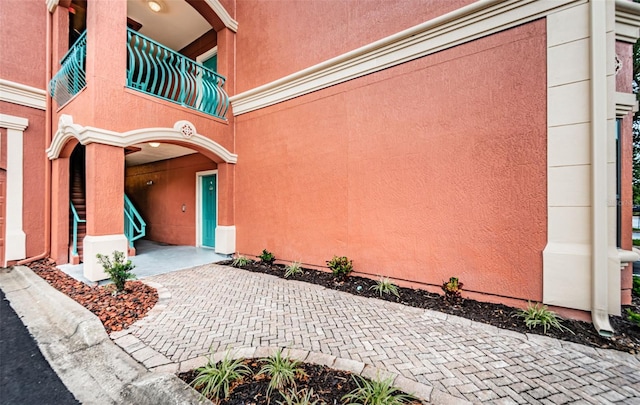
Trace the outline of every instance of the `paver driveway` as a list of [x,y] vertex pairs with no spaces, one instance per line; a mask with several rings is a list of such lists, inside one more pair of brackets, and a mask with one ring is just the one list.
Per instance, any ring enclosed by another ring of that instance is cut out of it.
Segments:
[[629,354],[596,349],[543,337],[510,332],[457,317],[373,299],[359,297],[313,285],[216,265],[206,266],[151,277],[144,280],[160,284],[169,291],[161,294],[161,303],[148,317],[136,323],[126,331],[113,334],[113,339],[149,367],[182,362],[207,354],[210,348],[217,352],[227,348],[275,346],[325,353],[344,359],[357,360],[422,383],[459,398],[481,403],[564,403],[577,401],[584,403],[640,403],[640,357]]

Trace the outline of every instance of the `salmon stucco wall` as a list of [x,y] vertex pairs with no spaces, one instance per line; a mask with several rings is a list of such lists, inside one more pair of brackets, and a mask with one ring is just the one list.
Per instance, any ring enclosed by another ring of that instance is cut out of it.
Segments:
[[542,300],[542,252],[547,240],[546,142],[546,36],[544,20],[539,20],[476,41],[261,110],[237,117],[236,221],[238,251],[255,256],[266,247],[279,258],[321,266],[334,255],[348,255],[359,272],[436,285],[454,275],[465,283],[465,290],[529,300]]
[[[216,169],[216,164],[200,154],[192,154],[186,156],[127,168],[125,190],[147,224],[147,239],[175,245],[195,245],[196,172]],[[181,211],[184,203],[185,211]]]
[[284,0],[276,1],[251,0],[237,2],[237,19],[241,25],[237,35],[237,90],[237,94],[321,62],[452,11],[469,4],[473,0],[453,0],[441,1],[409,0],[397,1],[379,0],[357,1],[332,0],[314,1]]
[[[41,89],[46,89],[45,66],[46,21],[47,15],[46,2],[38,0],[1,0],[0,5],[0,53],[2,60],[0,64],[0,79],[12,81]],[[25,50],[37,50],[32,52],[25,52]]]

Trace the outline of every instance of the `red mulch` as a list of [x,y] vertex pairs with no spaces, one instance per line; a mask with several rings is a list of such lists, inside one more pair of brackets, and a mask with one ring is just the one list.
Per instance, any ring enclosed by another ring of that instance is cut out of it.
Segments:
[[158,297],[157,291],[139,281],[127,281],[125,285],[125,292],[115,296],[111,295],[115,289],[115,285],[97,286],[89,286],[80,281],[74,279],[55,267],[55,262],[50,259],[44,259],[32,263],[28,265],[34,272],[54,287],[67,295],[88,309],[100,319],[108,333],[122,330],[127,328],[132,324],[146,315],[149,310],[157,303]]

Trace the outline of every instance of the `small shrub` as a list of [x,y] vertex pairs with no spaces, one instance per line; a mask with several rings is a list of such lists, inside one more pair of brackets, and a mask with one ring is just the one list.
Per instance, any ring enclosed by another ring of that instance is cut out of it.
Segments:
[[566,331],[573,333],[572,331],[561,324],[562,320],[553,311],[549,310],[547,306],[540,303],[533,305],[530,301],[526,310],[519,310],[513,316],[524,319],[526,325],[529,329],[536,328],[539,326],[543,326],[543,333],[546,334],[549,328],[553,328]]
[[203,394],[206,398],[218,400],[224,398],[229,398],[231,384],[243,377],[243,376],[251,374],[251,370],[243,363],[241,359],[235,360],[229,359],[229,352],[224,359],[217,364],[213,364],[211,357],[206,365],[197,369],[198,374],[191,384]]
[[640,327],[640,313],[637,313],[632,310],[629,307],[627,310],[628,318],[628,320],[632,322],[637,326]]
[[284,399],[283,401],[278,401],[278,405],[316,405],[320,402],[320,404],[323,405],[326,403],[319,401],[319,399],[313,400],[314,394],[313,389],[308,390],[304,389],[298,391],[294,388],[292,388],[286,393],[281,393]]
[[371,290],[377,291],[381,297],[384,294],[392,294],[399,298],[398,287],[392,283],[391,284],[390,278],[382,277],[377,281],[376,285],[370,287]]
[[329,268],[332,272],[335,277],[339,279],[345,279],[353,271],[353,267],[352,260],[350,260],[345,256],[337,257],[339,256],[334,256],[331,260],[326,262]]
[[455,277],[450,277],[449,282],[443,282],[442,289],[445,294],[445,299],[451,303],[458,302],[461,298],[461,294],[463,283],[459,282],[459,279]]
[[239,255],[233,260],[232,265],[233,267],[237,267],[237,268],[246,266],[252,263],[252,260],[244,256],[240,255]]
[[135,279],[135,275],[131,272],[135,267],[130,260],[124,261],[124,253],[119,251],[113,251],[113,261],[107,256],[101,254],[97,254],[96,257],[116,287],[116,294],[120,292],[124,291],[125,282],[129,279]]
[[349,393],[343,396],[342,400],[345,405],[402,405],[414,401],[415,398],[409,395],[400,393],[396,388],[392,387],[392,378],[381,380],[374,380],[370,381],[360,376],[354,375],[353,377],[358,387]]
[[258,256],[260,258],[261,262],[270,265],[272,265],[276,259],[274,255],[272,253],[265,249],[263,249],[262,254]]
[[273,389],[280,391],[288,387],[296,387],[295,380],[298,377],[306,375],[303,369],[299,367],[300,362],[282,356],[282,350],[280,349],[273,355],[267,358],[261,359],[261,360],[267,363],[259,370],[258,375],[265,374],[270,378],[267,393],[268,396]]
[[636,296],[640,297],[640,277],[634,276],[633,277],[633,281],[632,294]]
[[299,262],[294,262],[287,266],[286,267],[284,277],[287,278],[294,276],[298,274],[301,274],[303,271]]
[[633,239],[632,242],[633,246],[640,246],[640,239]]

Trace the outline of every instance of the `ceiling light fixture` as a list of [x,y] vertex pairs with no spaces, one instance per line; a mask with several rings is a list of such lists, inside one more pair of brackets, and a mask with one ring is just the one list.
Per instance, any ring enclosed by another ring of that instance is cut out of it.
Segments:
[[147,6],[154,12],[158,13],[163,10],[164,6],[162,2],[159,0],[148,0],[147,2]]
[[154,148],[156,148],[160,146],[160,143],[158,142],[149,142],[148,145]]

